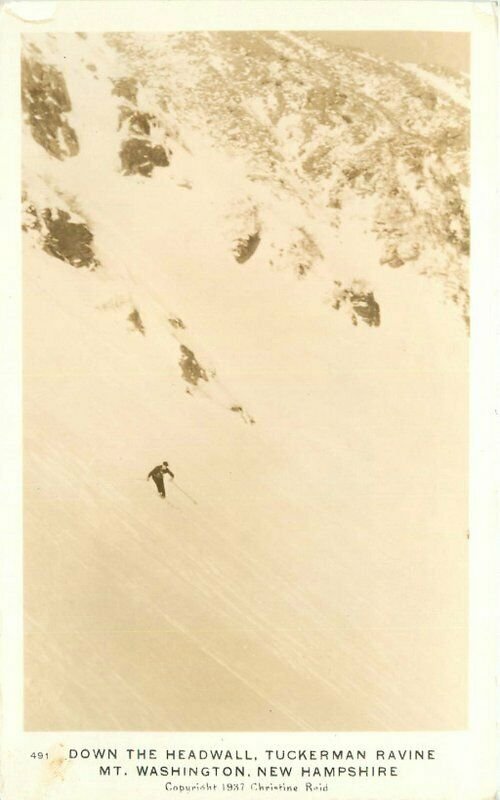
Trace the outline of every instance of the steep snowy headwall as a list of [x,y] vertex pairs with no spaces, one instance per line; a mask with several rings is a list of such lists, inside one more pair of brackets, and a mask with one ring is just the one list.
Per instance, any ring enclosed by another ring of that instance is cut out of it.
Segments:
[[[466,115],[445,75],[436,83],[404,66],[321,45],[312,36],[281,33],[196,33],[171,35],[37,35],[26,40],[25,127],[23,134],[26,727],[47,730],[423,730],[460,727],[465,719],[466,592],[467,346]],[[165,459],[176,476],[162,501],[146,475]]]

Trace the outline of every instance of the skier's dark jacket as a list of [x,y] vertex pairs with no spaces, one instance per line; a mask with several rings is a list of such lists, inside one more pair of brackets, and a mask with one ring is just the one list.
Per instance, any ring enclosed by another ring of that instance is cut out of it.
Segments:
[[148,479],[153,476],[153,479],[162,477],[165,474],[169,474],[173,480],[174,475],[169,468],[163,465],[158,465],[149,472]]

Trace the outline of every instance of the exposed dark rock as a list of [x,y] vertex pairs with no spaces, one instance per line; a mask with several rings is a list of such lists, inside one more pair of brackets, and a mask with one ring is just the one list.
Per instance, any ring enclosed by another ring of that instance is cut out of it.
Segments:
[[166,151],[163,146],[158,144],[152,147],[153,161],[155,166],[165,167],[169,165],[169,159]]
[[351,291],[350,300],[355,314],[363,320],[367,325],[379,327],[380,323],[380,308],[374,297],[373,292],[363,293],[357,294]]
[[122,129],[123,122],[127,120],[132,116],[134,112],[132,108],[128,105],[123,104],[119,106],[118,130]]
[[185,329],[186,327],[182,320],[178,317],[174,317],[169,319],[169,322],[172,327],[176,329]]
[[392,268],[399,268],[405,264],[405,261],[400,256],[396,247],[390,248],[389,249],[388,253],[380,258],[380,264],[382,265],[386,264]]
[[127,78],[123,77],[118,79],[113,80],[113,87],[112,94],[123,98],[134,104],[138,103],[137,102],[138,83],[136,79],[131,77]]
[[67,121],[65,117],[66,112],[71,111],[71,102],[63,75],[53,66],[28,58],[22,58],[22,76],[21,80],[23,109],[29,122],[34,140],[47,150],[49,154],[61,160],[68,156],[78,155],[79,149],[77,134]]
[[331,157],[331,146],[328,144],[324,144],[315,148],[302,163],[302,168],[311,178],[319,178],[329,176],[332,170]]
[[120,153],[123,173],[127,175],[139,174],[150,177],[155,166],[162,167],[168,166],[169,160],[165,148],[161,145],[153,145],[147,140],[136,138],[132,138],[123,142]]
[[43,249],[48,253],[76,267],[85,267],[94,268],[100,264],[94,254],[92,245],[93,235],[85,223],[77,222],[72,222],[69,212],[58,209],[44,209],[42,216],[46,231],[43,242]]
[[255,419],[244,410],[242,406],[238,405],[234,405],[230,407],[231,412],[237,413],[241,416],[245,423],[250,424],[255,424]]
[[323,124],[328,124],[331,120],[331,114],[335,112],[339,112],[347,102],[347,95],[339,90],[334,86],[315,86],[307,93],[306,106],[307,110],[317,116],[319,122]]
[[184,345],[180,345],[181,357],[179,362],[184,380],[192,385],[197,386],[198,382],[201,380],[208,382],[209,379],[206,371],[198,362],[193,352]]
[[30,230],[35,230],[39,232],[41,231],[42,227],[38,213],[36,208],[33,204],[24,202],[23,207],[23,213],[22,230],[26,232]]
[[123,104],[119,108],[119,115],[118,130],[122,128],[124,122],[128,120],[128,130],[132,133],[138,134],[140,136],[149,136],[151,132],[151,124],[156,119],[154,115],[146,112],[141,112],[133,109],[131,106]]
[[243,263],[250,259],[250,258],[255,252],[260,242],[260,234],[258,231],[254,233],[238,239],[233,243],[233,252],[235,259],[238,263]]
[[132,312],[128,315],[128,319],[132,324],[136,330],[140,332],[144,337],[145,333],[145,329],[138,309],[134,308]]
[[342,202],[340,198],[338,197],[333,197],[328,201],[328,206],[329,208],[340,209],[342,208]]
[[128,129],[130,133],[134,133],[142,137],[148,137],[151,133],[151,129],[156,122],[156,116],[146,111],[137,111],[128,105],[124,104],[119,107],[118,126],[118,131],[122,128],[124,121],[128,122]]
[[356,179],[363,173],[363,168],[354,166],[349,166],[343,170],[343,173],[349,183],[349,184],[353,185]]
[[129,118],[129,130],[134,133],[141,134],[149,137],[151,130],[151,123],[155,118],[153,114],[136,111],[131,114]]
[[363,288],[361,282],[355,281],[352,287],[346,288],[342,288],[341,282],[335,281],[336,288],[333,294],[333,299],[332,306],[335,310],[339,310],[343,306],[349,306],[352,312],[351,320],[354,325],[358,325],[358,318],[371,327],[378,327],[380,324],[380,306],[376,301],[373,292]]

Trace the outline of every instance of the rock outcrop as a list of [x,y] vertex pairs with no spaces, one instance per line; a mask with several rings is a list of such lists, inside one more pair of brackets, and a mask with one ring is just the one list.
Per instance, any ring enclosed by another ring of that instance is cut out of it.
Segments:
[[132,77],[124,77],[113,80],[113,85],[112,94],[116,96],[124,98],[133,104],[137,104],[138,83],[136,79]]
[[132,330],[136,330],[144,336],[145,334],[145,329],[140,313],[137,308],[134,308],[128,316],[128,321],[132,323]]
[[73,221],[71,214],[60,209],[43,209],[42,218],[46,231],[44,239],[43,248],[46,252],[76,267],[82,267],[95,268],[98,264],[93,248],[93,235],[86,223]]
[[94,237],[87,222],[81,219],[78,215],[63,209],[50,207],[39,209],[32,203],[26,200],[23,206],[23,231],[32,233],[40,243],[41,248],[47,253],[78,268],[85,267],[93,270],[100,265],[94,251],[93,241]]
[[121,168],[124,175],[141,175],[147,177],[151,176],[155,167],[167,167],[170,162],[170,153],[162,142],[165,133],[155,114],[142,110],[138,106],[139,83],[135,78],[129,77],[114,79],[112,93],[126,101],[119,106],[118,130],[124,130],[127,136],[121,142],[120,152]]
[[21,87],[22,91],[22,105],[34,139],[39,144],[52,156],[61,160],[65,158],[77,155],[79,151],[79,144],[76,132],[69,123],[66,117],[67,113],[71,111],[71,102],[64,77],[57,68],[32,58],[27,57],[22,59]]
[[341,281],[335,281],[336,286],[333,293],[332,306],[335,310],[339,310],[343,307],[347,307],[351,314],[351,320],[353,325],[357,325],[359,319],[371,327],[379,327],[381,319],[380,307],[375,298],[373,292],[366,287],[362,281],[354,281],[350,287],[343,287]]
[[260,242],[260,234],[258,230],[254,233],[248,234],[234,241],[233,244],[232,251],[235,259],[239,264],[247,262],[255,252]]
[[169,160],[164,147],[158,144],[154,145],[146,139],[133,137],[124,141],[121,146],[120,155],[123,174],[128,175],[139,174],[150,178],[155,166],[162,167],[168,166]]
[[201,379],[206,382],[210,381],[205,369],[200,365],[192,351],[184,345],[180,345],[181,357],[179,362],[184,380],[188,383],[196,387]]

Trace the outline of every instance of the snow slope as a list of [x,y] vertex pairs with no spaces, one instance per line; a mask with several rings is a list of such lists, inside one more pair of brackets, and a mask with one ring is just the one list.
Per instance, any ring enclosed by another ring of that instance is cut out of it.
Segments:
[[[467,495],[466,491],[467,337],[462,318],[444,297],[441,282],[424,279],[415,269],[392,270],[378,263],[384,246],[371,223],[379,198],[346,189],[336,223],[305,201],[305,189],[290,172],[288,188],[277,187],[268,174],[256,181],[254,161],[216,141],[178,107],[163,109],[151,85],[140,86],[136,107],[160,120],[153,143],[165,146],[170,164],[147,175],[123,173],[118,156],[125,131],[118,123],[123,99],[110,91],[123,74],[123,62],[104,37],[38,36],[28,54],[54,66],[64,76],[72,108],[64,113],[78,138],[78,154],[54,157],[34,139],[32,126],[25,129],[24,170],[27,216],[24,256],[26,725],[28,729],[259,730],[437,729],[461,726],[465,713]],[[91,231],[95,264],[80,269],[47,251],[46,208],[62,210]],[[176,476],[164,503],[145,479],[151,467],[167,458]],[[381,311],[381,324],[367,324],[352,306],[352,291],[365,298],[372,291]],[[234,260],[234,240],[258,234],[258,248],[243,264]],[[178,47],[169,80],[187,81],[189,52]],[[183,351],[194,357],[194,376],[183,368]]]

